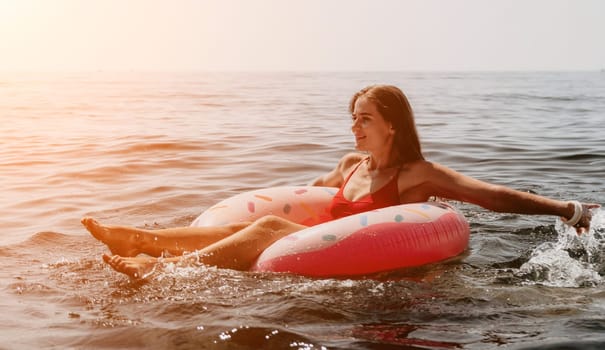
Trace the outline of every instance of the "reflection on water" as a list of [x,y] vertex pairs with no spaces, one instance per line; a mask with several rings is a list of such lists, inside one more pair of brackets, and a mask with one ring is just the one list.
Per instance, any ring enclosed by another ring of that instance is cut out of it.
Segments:
[[260,187],[304,184],[327,170],[352,147],[347,104],[351,93],[374,82],[395,83],[407,91],[413,106],[427,157],[478,178],[557,198],[604,203],[602,174],[605,167],[605,149],[599,134],[605,109],[605,80],[598,73],[384,73],[260,74],[159,74],[0,75],[0,176],[3,194],[0,198],[0,254],[3,258],[0,341],[18,348],[161,348],[428,349],[492,349],[504,347],[518,349],[594,349],[605,346],[604,252],[605,214],[597,209],[590,234],[578,237],[555,218],[492,213],[471,205],[456,203],[472,224],[469,251],[452,261],[410,270],[394,271],[356,279],[313,279],[290,275],[247,273],[200,266],[194,261],[162,265],[144,282],[135,283],[107,268],[99,258],[106,249],[87,235],[78,220],[88,214],[104,222],[152,228],[187,226],[203,209],[231,195]]

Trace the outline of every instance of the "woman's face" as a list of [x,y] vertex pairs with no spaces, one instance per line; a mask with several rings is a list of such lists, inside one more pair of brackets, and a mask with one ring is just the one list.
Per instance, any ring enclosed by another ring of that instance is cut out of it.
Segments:
[[357,150],[378,154],[387,153],[391,151],[393,140],[394,131],[391,124],[385,120],[379,112],[374,102],[364,96],[360,96],[355,102],[352,117],[352,131],[355,137],[356,147]]

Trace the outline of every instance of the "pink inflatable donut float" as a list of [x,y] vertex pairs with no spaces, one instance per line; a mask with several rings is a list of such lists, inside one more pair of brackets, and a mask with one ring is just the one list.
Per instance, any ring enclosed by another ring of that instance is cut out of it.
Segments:
[[398,205],[349,216],[332,221],[328,209],[332,198],[339,189],[328,187],[297,187],[289,186],[263,189],[240,194],[222,201],[203,212],[191,225],[196,226],[211,226],[242,221],[253,221],[265,215],[274,215],[311,227],[287,236],[275,242],[262,253],[252,267],[252,271],[284,272],[316,277],[365,275],[408,267],[414,267],[437,262],[457,256],[467,248],[470,234],[469,226],[463,215],[450,205],[439,202],[430,202]]

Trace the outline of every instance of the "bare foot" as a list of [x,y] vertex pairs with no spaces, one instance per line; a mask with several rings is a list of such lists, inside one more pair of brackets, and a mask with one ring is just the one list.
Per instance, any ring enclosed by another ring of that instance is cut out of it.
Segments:
[[92,235],[98,240],[107,245],[112,254],[124,257],[136,257],[141,252],[137,248],[142,235],[135,230],[137,229],[131,229],[120,227],[103,226],[94,219],[89,217],[85,217],[80,221]]
[[103,256],[103,260],[108,264],[116,271],[125,274],[134,279],[144,279],[149,276],[159,262],[156,258],[148,257],[124,257],[117,255],[110,256],[105,254]]

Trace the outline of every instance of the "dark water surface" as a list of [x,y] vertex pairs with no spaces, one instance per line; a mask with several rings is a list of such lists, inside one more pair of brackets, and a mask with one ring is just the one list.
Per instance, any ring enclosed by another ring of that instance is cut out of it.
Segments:
[[290,275],[248,273],[184,264],[163,266],[145,282],[134,282],[106,267],[99,258],[106,248],[90,237],[78,221],[87,214],[105,223],[154,228],[188,225],[201,211],[218,201],[241,191],[280,185],[305,184],[329,169],[353,147],[347,104],[352,93],[371,83],[393,83],[406,91],[416,112],[417,123],[427,157],[474,177],[556,198],[605,203],[605,137],[605,74],[597,72],[507,73],[158,73],[0,74],[0,256],[4,265],[0,272],[0,349],[56,348],[253,349],[605,349],[605,214],[597,209],[590,234],[578,237],[555,218],[492,213],[476,206],[456,203],[472,224],[469,250],[456,260],[408,271],[389,272],[364,279],[313,279]]

